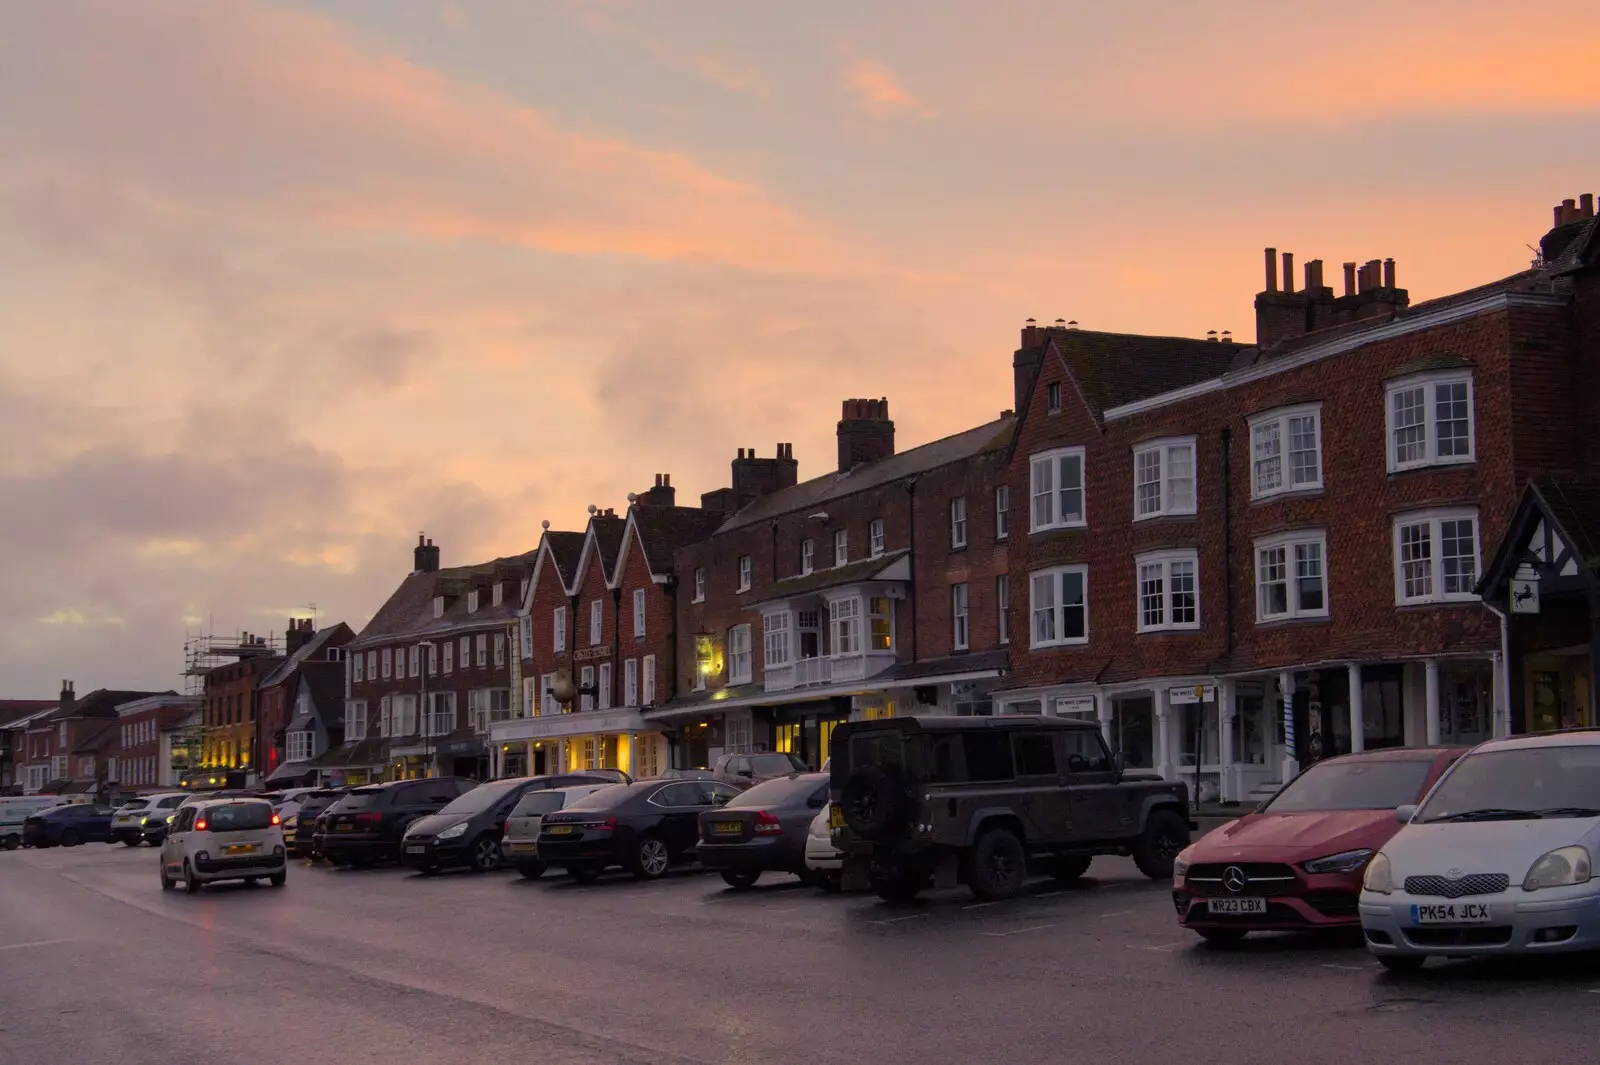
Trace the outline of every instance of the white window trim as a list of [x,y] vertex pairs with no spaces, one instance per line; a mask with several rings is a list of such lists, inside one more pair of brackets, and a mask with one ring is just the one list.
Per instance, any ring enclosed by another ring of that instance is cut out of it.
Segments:
[[641,666],[641,707],[647,707],[652,706],[656,699],[656,655],[644,655]]
[[[1331,601],[1331,568],[1328,555],[1326,530],[1321,529],[1311,530],[1299,530],[1254,540],[1252,560],[1252,583],[1255,589],[1256,619],[1259,624],[1306,618],[1328,618]],[[1286,548],[1286,577],[1289,589],[1289,611],[1280,615],[1263,615],[1260,582],[1260,558],[1261,552],[1278,547]],[[1321,610],[1305,610],[1300,608],[1298,587],[1295,569],[1294,545],[1317,542],[1321,547],[1323,593],[1323,604]]]
[[530,615],[522,615],[519,620],[520,655],[521,659],[532,659],[532,623]]
[[[763,615],[763,668],[769,669],[791,665],[795,659],[795,642],[796,628],[793,612],[787,609],[769,612]],[[782,651],[778,654],[773,653],[775,646]]]
[[[1323,444],[1322,419],[1322,402],[1311,403],[1273,409],[1248,419],[1247,453],[1251,483],[1251,496],[1253,500],[1272,498],[1283,494],[1316,492],[1324,489],[1326,465]],[[1288,422],[1290,418],[1314,414],[1316,432],[1317,478],[1314,483],[1291,484],[1292,469],[1290,459]],[[1262,491],[1257,484],[1254,436],[1256,427],[1272,422],[1278,423],[1280,449],[1279,458],[1282,477],[1280,486]]]
[[737,561],[738,570],[736,591],[745,592],[751,590],[753,578],[753,557],[748,555],[740,555]]
[[639,691],[638,658],[628,658],[624,663],[623,705],[627,707],[635,707],[639,705]]
[[479,668],[486,668],[488,663],[487,653],[487,644],[488,646],[487,634],[480,633],[476,636],[475,645],[475,665]]
[[455,672],[456,664],[456,641],[447,639],[444,643],[444,672],[451,673]]
[[492,606],[499,606],[503,604],[503,591],[504,593],[503,583],[497,581],[492,587]]
[[[1198,494],[1198,470],[1196,437],[1189,436],[1163,438],[1142,443],[1133,449],[1134,493],[1134,522],[1168,516],[1191,516],[1197,514]],[[1160,455],[1159,495],[1157,509],[1141,515],[1138,509],[1138,473],[1140,456],[1157,451]],[[1173,448],[1187,448],[1189,453],[1191,491],[1188,506],[1174,505],[1170,498],[1171,487],[1168,454]]]
[[958,582],[950,586],[950,592],[952,612],[952,650],[968,650],[971,638],[970,590],[967,582]]
[[[1028,513],[1030,530],[1036,532],[1059,529],[1087,527],[1087,481],[1086,448],[1079,446],[1046,450],[1029,456],[1029,484]],[[1060,498],[1061,488],[1058,482],[1059,460],[1068,457],[1077,457],[1079,465],[1079,491],[1083,495],[1078,519],[1068,521],[1061,518]],[[1036,480],[1036,471],[1039,463],[1052,462],[1052,510],[1054,517],[1050,523],[1038,524],[1035,504],[1038,494]]]
[[884,553],[885,547],[884,519],[873,519],[869,525],[869,553],[872,558],[880,557]]
[[[1444,590],[1443,557],[1441,551],[1440,524],[1445,521],[1471,520],[1473,528],[1474,583],[1482,578],[1482,547],[1478,508],[1472,507],[1425,508],[1396,515],[1392,524],[1392,548],[1396,606],[1403,606],[1456,602],[1476,602],[1480,597],[1473,591],[1446,594]],[[1429,525],[1431,585],[1434,591],[1424,596],[1406,597],[1400,537],[1402,527],[1421,524]]]
[[[747,623],[730,627],[727,634],[728,683],[732,685],[752,683],[754,676],[752,626]],[[742,671],[735,668],[736,654],[734,647],[735,634],[742,634],[744,647],[743,655],[744,665]]]
[[[1458,369],[1423,372],[1385,382],[1384,408],[1385,412],[1385,447],[1387,468],[1390,473],[1426,467],[1470,464],[1476,461],[1475,389],[1472,369]],[[1464,456],[1438,457],[1437,407],[1433,387],[1444,383],[1465,383],[1467,387],[1468,419],[1468,453]],[[1396,458],[1393,395],[1418,387],[1425,387],[1425,439],[1424,458],[1402,464]]]
[[633,634],[635,638],[643,638],[646,634],[645,612],[646,608],[646,591],[642,587],[633,591],[632,599],[633,621]]
[[443,616],[445,604],[445,600],[443,596],[436,596],[433,600],[433,617],[437,619]]
[[996,511],[995,526],[995,539],[1000,542],[1009,539],[1009,486],[1001,485],[994,488],[994,498]]
[[834,530],[833,536],[834,558],[834,568],[842,567],[848,564],[849,558],[848,533],[847,529]]
[[603,601],[599,598],[590,601],[589,612],[589,646],[597,646],[602,643],[603,635]]
[[597,683],[599,690],[597,694],[597,708],[602,710],[610,709],[612,705],[613,671],[612,663],[607,661],[599,664],[597,674]]
[[694,583],[691,601],[695,603],[703,603],[705,599],[706,582],[705,569],[697,566],[694,571]]
[[[1193,549],[1176,549],[1145,553],[1135,557],[1135,572],[1134,576],[1136,628],[1138,632],[1195,631],[1201,627],[1200,594],[1200,573],[1198,551]],[[1173,562],[1188,562],[1194,565],[1195,621],[1176,624],[1173,620],[1173,591],[1171,570]],[[1147,625],[1144,619],[1142,587],[1142,569],[1149,565],[1160,565],[1162,569],[1162,624]]]
[[950,534],[952,550],[964,548],[968,545],[968,516],[965,496],[952,498],[950,502]]
[[475,589],[468,593],[468,613],[472,614],[477,612],[479,607],[479,592]]
[[558,607],[553,609],[552,623],[553,629],[552,642],[553,652],[558,653],[564,652],[566,648],[566,636],[565,625],[566,607]]
[[815,547],[814,540],[806,537],[801,544],[801,575],[808,575],[814,572]]
[[[506,663],[506,634],[497,632],[494,636],[493,651],[493,661],[495,668],[502,668]],[[433,652],[430,647],[430,659]]]
[[[1028,575],[1029,608],[1028,617],[1029,648],[1045,648],[1082,646],[1088,643],[1091,635],[1088,566],[1084,564],[1072,564],[1044,568],[1032,571]],[[1056,629],[1058,636],[1051,640],[1039,640],[1035,634],[1033,594],[1035,578],[1048,575],[1057,578],[1056,589],[1059,594],[1059,576],[1069,572],[1081,573],[1083,580],[1084,634],[1080,637],[1065,637],[1064,612],[1065,604],[1058,600],[1052,608],[1056,613]]]

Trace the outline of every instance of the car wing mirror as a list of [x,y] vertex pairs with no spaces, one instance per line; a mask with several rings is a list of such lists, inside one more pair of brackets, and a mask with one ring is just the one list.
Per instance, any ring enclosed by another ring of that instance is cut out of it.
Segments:
[[1394,813],[1395,819],[1399,824],[1404,825],[1410,824],[1417,811],[1418,807],[1414,804],[1405,804],[1396,808]]
[[1127,766],[1126,758],[1123,752],[1119,750],[1112,755],[1112,766],[1113,770],[1119,777],[1125,773]]

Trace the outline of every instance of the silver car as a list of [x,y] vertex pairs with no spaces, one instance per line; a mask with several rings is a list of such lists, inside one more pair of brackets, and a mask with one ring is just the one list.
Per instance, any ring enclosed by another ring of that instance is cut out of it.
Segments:
[[530,790],[522,796],[505,821],[501,844],[503,859],[527,879],[539,879],[546,869],[545,863],[539,859],[537,843],[543,816],[570,806],[582,797],[615,785],[603,783],[542,790]]
[[1428,956],[1456,957],[1600,950],[1600,879],[1594,879],[1595,854],[1600,853],[1600,731],[1575,731],[1489,741],[1458,760],[1417,807],[1401,806],[1395,814],[1404,826],[1369,863],[1359,904],[1360,918],[1369,950],[1390,970],[1419,969]]

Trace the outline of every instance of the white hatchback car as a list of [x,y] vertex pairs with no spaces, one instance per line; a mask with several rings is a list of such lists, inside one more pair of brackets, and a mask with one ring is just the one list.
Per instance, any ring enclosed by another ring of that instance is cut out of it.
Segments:
[[225,880],[240,880],[252,883],[265,878],[276,888],[286,883],[286,854],[279,816],[266,800],[239,797],[197,801],[179,809],[161,846],[160,875],[162,889],[171,890],[181,881],[189,893],[198,892],[203,885]]
[[1509,738],[1483,743],[1456,762],[1417,807],[1401,806],[1395,813],[1404,826],[1369,862],[1359,903],[1360,918],[1369,950],[1389,970],[1418,969],[1429,956],[1471,956],[1600,950],[1600,879],[1595,878],[1595,858],[1600,852],[1600,731],[1588,730]]

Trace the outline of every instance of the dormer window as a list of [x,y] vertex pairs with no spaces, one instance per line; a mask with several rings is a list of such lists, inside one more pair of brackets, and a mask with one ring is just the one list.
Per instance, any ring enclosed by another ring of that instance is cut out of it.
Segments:
[[472,614],[477,612],[479,605],[479,592],[475,589],[468,593],[468,613]]
[[504,584],[497,581],[492,588],[492,605],[497,607],[503,604],[503,598]]
[[433,601],[433,616],[435,619],[442,617],[445,607],[445,598],[442,596],[436,596]]

